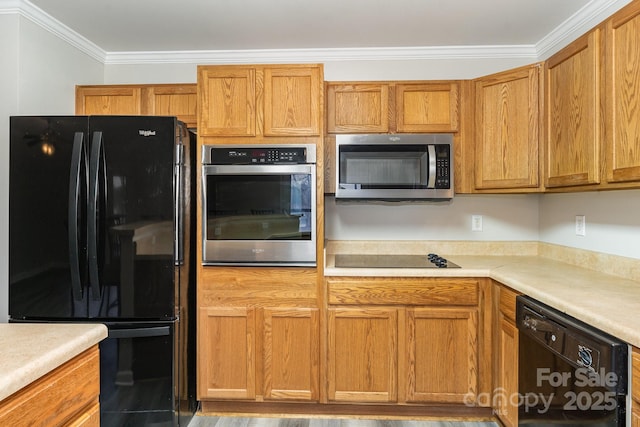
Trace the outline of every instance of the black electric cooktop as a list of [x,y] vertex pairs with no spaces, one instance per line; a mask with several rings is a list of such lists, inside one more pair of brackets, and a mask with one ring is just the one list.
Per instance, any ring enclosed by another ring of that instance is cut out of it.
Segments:
[[460,268],[460,266],[435,254],[421,255],[384,255],[366,254],[362,255],[348,254],[337,254],[335,257],[335,267],[340,268]]

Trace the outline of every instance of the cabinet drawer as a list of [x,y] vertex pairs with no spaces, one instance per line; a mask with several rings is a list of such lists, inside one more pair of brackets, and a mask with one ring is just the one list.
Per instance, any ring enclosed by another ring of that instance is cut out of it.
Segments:
[[408,278],[357,278],[343,278],[327,279],[328,295],[330,304],[377,304],[426,305],[442,305],[475,306],[479,303],[478,288],[478,283],[475,279],[446,278],[426,278],[422,279]]
[[516,298],[518,294],[510,289],[503,286],[501,286],[500,289],[499,308],[501,313],[510,320],[515,321],[516,319]]
[[99,393],[99,348],[95,346],[19,391],[15,393],[0,403],[0,425],[7,426],[23,426],[32,425],[53,426],[66,425],[86,412],[97,405]]

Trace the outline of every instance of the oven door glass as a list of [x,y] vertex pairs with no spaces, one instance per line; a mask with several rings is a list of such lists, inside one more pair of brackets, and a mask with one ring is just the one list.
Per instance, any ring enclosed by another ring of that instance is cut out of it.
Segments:
[[205,261],[250,261],[297,262],[302,261],[296,253],[301,250],[309,261],[315,261],[315,236],[316,232],[315,217],[316,193],[315,165],[224,165],[224,166],[204,166],[203,234],[205,245]]

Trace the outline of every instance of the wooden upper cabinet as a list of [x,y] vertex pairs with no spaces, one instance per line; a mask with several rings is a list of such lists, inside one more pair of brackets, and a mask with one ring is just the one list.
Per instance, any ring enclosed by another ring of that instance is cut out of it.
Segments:
[[475,81],[475,110],[476,114],[475,161],[475,189],[530,189],[538,191],[540,184],[539,144],[542,88],[541,84],[542,72],[540,63],[480,78]]
[[321,105],[322,87],[322,78],[319,66],[304,66],[298,67],[288,66],[284,68],[265,68],[264,73],[264,136],[294,136],[298,135],[311,136],[317,136],[321,135],[322,111]]
[[138,86],[76,86],[76,115],[142,115],[142,87]]
[[326,87],[327,101],[327,129],[329,133],[389,133],[389,85],[382,83],[328,83]]
[[198,70],[199,117],[198,124],[198,134],[204,136],[256,136],[256,69],[252,67],[224,66],[200,66]]
[[397,132],[402,133],[437,132],[457,132],[459,125],[459,106],[458,83],[454,82],[433,83],[396,84],[396,120]]
[[175,116],[180,120],[186,124],[188,128],[195,128],[197,125],[197,88],[196,84],[181,84],[179,85],[170,85],[150,86],[144,89],[142,93],[143,97],[143,111],[145,115],[168,116]]
[[601,134],[600,81],[601,71],[600,56],[601,48],[600,44],[601,30],[597,28],[571,44],[547,60],[545,70],[546,103],[545,108],[546,136],[546,178],[545,183],[548,188],[598,184],[600,180],[600,148]]
[[322,66],[318,64],[313,65],[292,65],[272,66],[266,65],[244,66],[198,66],[199,120],[198,131],[200,136],[238,136],[242,137],[271,136],[283,137],[290,136],[321,136],[323,117],[322,98]]
[[638,95],[640,91],[640,3],[634,2],[617,13],[606,24],[606,88],[604,92],[605,100],[606,135],[607,181],[616,183],[634,181],[640,181],[640,99]]
[[195,84],[161,84],[157,85],[112,85],[76,86],[76,114],[81,115],[138,115],[175,116],[190,128],[196,127],[197,96]]

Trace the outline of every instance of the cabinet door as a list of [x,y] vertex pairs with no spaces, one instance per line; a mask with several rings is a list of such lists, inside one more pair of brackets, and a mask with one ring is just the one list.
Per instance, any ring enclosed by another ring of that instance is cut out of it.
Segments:
[[459,106],[458,83],[446,83],[404,84],[396,84],[396,120],[397,132],[401,133],[422,132],[458,132],[458,112]]
[[188,128],[193,128],[197,126],[197,88],[196,84],[182,84],[180,85],[171,85],[149,86],[144,88],[143,93],[143,113],[147,115],[170,116],[175,116],[186,124]]
[[476,140],[475,185],[477,189],[528,188],[537,188],[539,184],[539,173],[538,148],[540,116],[539,97],[540,64],[537,64],[482,78],[476,81]]
[[329,352],[328,369],[328,398],[332,401],[374,402],[395,402],[397,398],[397,337],[398,333],[397,308],[330,308],[328,312],[328,348]]
[[634,1],[630,6],[622,10],[607,22],[606,33],[606,64],[607,86],[605,91],[606,105],[606,129],[607,181],[612,182],[640,181],[640,105],[638,95],[640,88],[640,3]]
[[317,401],[319,397],[318,386],[319,362],[319,336],[318,309],[312,308],[264,308],[264,398],[268,399]]
[[493,392],[497,393],[496,399],[498,407],[496,408],[498,416],[506,427],[516,427],[518,424],[518,412],[517,399],[514,399],[518,392],[518,331],[514,322],[501,315],[500,319],[499,342],[499,366],[497,383],[499,388]]
[[327,129],[329,133],[389,133],[389,85],[382,83],[376,83],[364,84],[356,83],[352,84],[327,84]]
[[633,427],[640,427],[640,349],[633,347],[631,356],[632,358],[632,377],[631,381],[632,401],[632,423]]
[[216,398],[255,399],[255,310],[247,307],[206,307],[200,309],[200,317],[198,327],[197,355],[198,369],[198,399]]
[[141,87],[127,86],[110,87],[110,86],[101,87],[80,86],[76,88],[76,115],[138,115],[142,114]]
[[600,30],[596,29],[576,41],[546,61],[546,112],[545,116],[547,136],[546,187],[563,187],[599,183],[600,153],[600,63]]
[[477,309],[465,308],[456,309],[442,308],[409,308],[407,312],[407,342],[406,363],[407,402],[416,402],[467,403],[475,401],[477,390],[478,361],[477,352],[477,336],[478,322]]
[[204,136],[256,136],[256,69],[248,67],[200,66],[198,70],[199,117],[198,128],[198,134]]
[[322,87],[322,80],[319,66],[306,67],[264,68],[264,136],[294,136],[298,135],[313,136],[319,136],[322,111],[321,105]]

